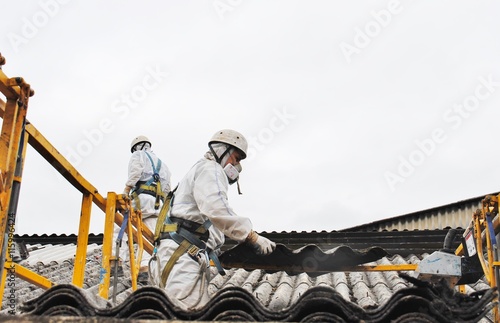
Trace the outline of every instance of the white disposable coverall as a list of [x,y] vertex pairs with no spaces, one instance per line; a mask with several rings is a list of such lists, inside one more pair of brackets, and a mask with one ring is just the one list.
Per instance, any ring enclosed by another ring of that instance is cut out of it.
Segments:
[[[249,218],[238,216],[228,204],[227,192],[229,183],[223,168],[214,160],[211,153],[207,153],[204,158],[198,161],[190,170],[179,184],[174,196],[173,206],[170,210],[170,216],[189,220],[202,224],[208,219],[212,222],[207,246],[213,250],[219,251],[224,242],[224,235],[238,242],[243,242],[252,229],[252,224]],[[177,261],[169,274],[166,284],[165,289],[171,300],[183,309],[191,309],[201,307],[209,300],[208,289],[208,278],[205,274],[206,267],[193,259],[185,252]],[[154,281],[160,282],[162,270],[178,246],[176,242],[170,239],[162,239],[158,250],[157,259],[160,263],[159,266],[153,263],[151,267]]]
[[[154,173],[152,164],[146,153],[150,155],[156,168],[158,165],[158,158],[150,148],[149,144],[145,144],[147,145],[141,150],[134,151],[129,161],[128,170],[128,178],[126,182],[126,186],[134,187],[138,181],[147,181],[152,178]],[[143,193],[144,194],[139,194],[139,201],[142,213],[142,220],[144,225],[145,225],[154,233],[157,220],[162,204],[161,200],[158,210],[154,208],[156,199],[151,195]],[[162,161],[160,168],[158,171],[160,178],[161,188],[166,197],[171,188],[171,173],[166,164]],[[142,255],[141,267],[147,266],[151,257],[145,250]],[[127,259],[127,254],[125,251],[126,243],[122,240],[122,247],[120,250],[120,256]],[[136,209],[135,201],[136,200],[132,199],[132,206]],[[114,233],[115,239],[120,229],[119,228]]]

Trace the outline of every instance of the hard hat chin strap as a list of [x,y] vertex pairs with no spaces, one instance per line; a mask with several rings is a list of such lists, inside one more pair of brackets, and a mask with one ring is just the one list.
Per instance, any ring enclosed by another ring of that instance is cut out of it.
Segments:
[[240,189],[239,178],[238,178],[236,182],[237,184],[238,194],[241,195],[242,195],[242,193]]

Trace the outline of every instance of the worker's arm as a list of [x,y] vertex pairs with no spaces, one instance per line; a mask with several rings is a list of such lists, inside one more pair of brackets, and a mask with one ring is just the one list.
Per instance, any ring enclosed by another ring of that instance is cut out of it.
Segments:
[[193,192],[194,198],[201,213],[210,219],[212,225],[221,231],[228,237],[236,241],[241,242],[245,241],[247,237],[252,230],[252,224],[249,218],[237,215],[228,203],[227,192],[229,184],[226,176],[221,166],[214,162],[208,162],[205,167],[201,167],[195,178],[195,183]]
[[141,153],[141,151],[135,151],[132,155],[129,161],[128,170],[128,177],[125,185],[128,187],[134,187],[136,184],[140,179],[143,172],[145,166],[145,162],[143,156],[144,154]]
[[171,190],[171,173],[167,165],[162,162],[162,164],[159,172],[160,178],[161,186],[163,193],[168,194]]

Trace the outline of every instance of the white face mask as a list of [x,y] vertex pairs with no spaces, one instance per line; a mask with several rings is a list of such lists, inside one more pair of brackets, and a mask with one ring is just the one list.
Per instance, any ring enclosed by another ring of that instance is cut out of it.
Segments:
[[224,167],[224,171],[228,178],[229,182],[229,184],[233,184],[238,180],[239,174],[242,170],[242,168],[240,164],[239,164],[235,166],[229,163]]

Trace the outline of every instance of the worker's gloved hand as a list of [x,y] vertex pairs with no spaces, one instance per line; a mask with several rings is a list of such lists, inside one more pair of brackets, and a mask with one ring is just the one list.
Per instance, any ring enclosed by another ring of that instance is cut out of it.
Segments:
[[128,197],[132,188],[133,187],[127,186],[125,186],[123,193],[124,197]]
[[257,254],[263,255],[267,255],[271,253],[275,250],[276,246],[275,242],[272,241],[266,238],[259,235],[254,231],[252,230],[247,237],[246,240],[255,250]]

